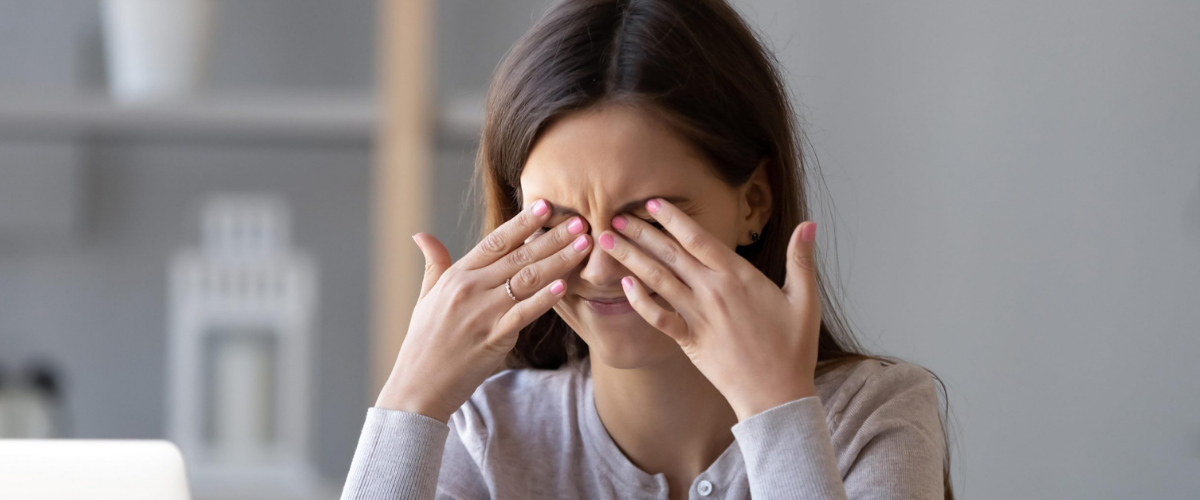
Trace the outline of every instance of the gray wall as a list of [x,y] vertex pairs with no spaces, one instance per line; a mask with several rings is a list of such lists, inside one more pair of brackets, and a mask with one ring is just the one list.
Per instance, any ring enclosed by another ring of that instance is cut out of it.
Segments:
[[[163,437],[167,263],[173,251],[198,241],[195,207],[203,196],[216,191],[268,191],[284,195],[294,208],[294,244],[314,257],[320,269],[314,438],[319,469],[337,485],[344,479],[369,400],[366,376],[368,353],[371,148],[369,142],[313,144],[173,138],[51,138],[10,130],[0,135],[0,169],[17,170],[37,151],[46,163],[77,157],[80,175],[78,225],[64,238],[61,224],[51,224],[55,238],[0,235],[0,363],[11,367],[33,356],[50,358],[66,370],[66,410],[73,436],[92,438],[154,438]],[[213,91],[331,90],[337,92],[371,92],[374,84],[375,0],[257,0],[223,2],[217,19],[210,81]],[[102,89],[104,73],[96,0],[0,0],[0,88],[68,91]]]
[[1200,310],[1200,42],[1200,3],[1167,1],[839,2],[747,0],[736,3],[769,35],[797,91],[831,199],[820,201],[818,242],[830,254],[834,227],[845,292],[861,336],[880,350],[925,364],[946,380],[959,433],[954,478],[965,498],[1195,498],[1200,489]]

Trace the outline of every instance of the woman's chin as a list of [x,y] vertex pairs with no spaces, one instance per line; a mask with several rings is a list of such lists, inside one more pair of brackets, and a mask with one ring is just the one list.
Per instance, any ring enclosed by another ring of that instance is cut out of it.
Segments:
[[595,361],[616,369],[632,369],[655,365],[671,355],[679,348],[677,343],[672,339],[643,321],[641,327],[615,328],[595,328],[591,330],[590,338],[585,338],[589,346],[589,355]]

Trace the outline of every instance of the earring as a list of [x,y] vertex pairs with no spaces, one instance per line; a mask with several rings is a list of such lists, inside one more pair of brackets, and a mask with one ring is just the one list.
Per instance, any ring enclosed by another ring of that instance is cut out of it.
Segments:
[[757,242],[760,238],[760,233],[752,231],[750,234],[750,236],[752,240],[752,242]]

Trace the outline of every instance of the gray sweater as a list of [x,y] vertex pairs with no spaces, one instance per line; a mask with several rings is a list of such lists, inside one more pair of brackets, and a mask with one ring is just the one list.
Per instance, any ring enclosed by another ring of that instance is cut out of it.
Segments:
[[[621,452],[602,425],[594,405],[589,360],[554,370],[507,370],[489,377],[447,423],[413,413],[370,407],[342,495],[343,500],[424,499],[668,499],[666,476],[642,471]],[[919,366],[869,360],[838,368],[817,378],[818,396],[794,400],[753,416],[731,427],[735,440],[689,487],[689,499],[942,499],[944,442],[933,376]]]

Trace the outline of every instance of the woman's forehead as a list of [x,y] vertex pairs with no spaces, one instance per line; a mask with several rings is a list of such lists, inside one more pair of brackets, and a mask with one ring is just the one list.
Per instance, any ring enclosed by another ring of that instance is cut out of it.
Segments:
[[560,164],[526,172],[522,177],[518,194],[524,203],[530,203],[539,198],[544,198],[551,202],[556,215],[568,214],[572,215],[592,210],[621,211],[635,210],[650,198],[663,197],[669,200],[696,198],[713,187],[711,183],[720,181],[702,168],[680,164],[668,166],[656,165],[641,167],[634,165],[622,165],[600,171],[585,167],[575,167],[568,164]]
[[612,107],[565,117],[546,130],[532,150],[520,177],[520,193],[527,202],[531,197],[564,199],[560,203],[598,202],[623,204],[641,197],[679,195],[705,188],[707,184],[720,181],[687,143],[661,121],[648,119],[638,110],[626,107]]

